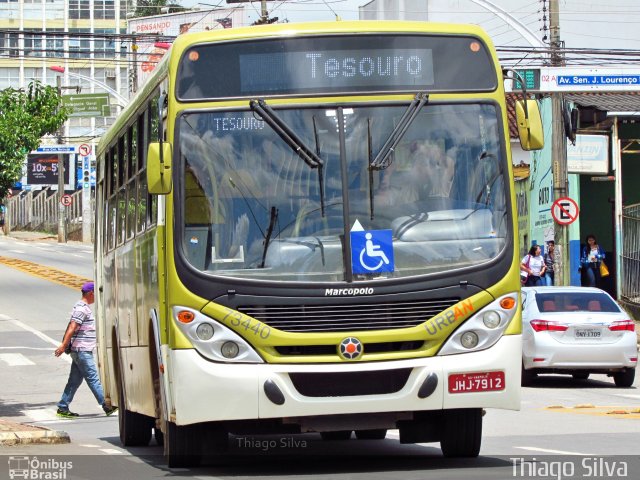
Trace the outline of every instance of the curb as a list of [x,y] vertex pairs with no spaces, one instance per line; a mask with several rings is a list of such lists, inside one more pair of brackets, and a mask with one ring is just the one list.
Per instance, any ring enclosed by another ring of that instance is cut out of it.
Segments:
[[29,431],[20,431],[0,432],[0,445],[5,446],[32,444],[59,444],[70,443],[70,438],[68,433],[63,431],[43,430]]

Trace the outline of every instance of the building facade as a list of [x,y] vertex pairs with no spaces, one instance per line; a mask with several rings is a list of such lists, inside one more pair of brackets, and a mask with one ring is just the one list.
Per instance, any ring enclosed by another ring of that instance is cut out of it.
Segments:
[[[63,87],[81,87],[81,94],[107,92],[100,84],[107,86],[127,98],[129,93],[128,73],[129,45],[122,36],[126,31],[126,18],[130,8],[126,0],[2,0],[0,4],[0,88],[25,88],[33,79],[55,87],[59,75]],[[82,143],[99,137],[112,122],[118,111],[116,107],[106,117],[74,117],[67,122],[64,143]],[[76,77],[74,73],[88,78]]]

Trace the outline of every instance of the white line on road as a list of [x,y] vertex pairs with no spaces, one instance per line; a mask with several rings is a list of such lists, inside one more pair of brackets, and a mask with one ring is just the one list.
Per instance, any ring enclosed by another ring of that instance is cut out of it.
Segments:
[[30,418],[35,422],[41,422],[53,420],[57,418],[56,413],[53,409],[49,408],[40,408],[42,409],[21,410],[22,414]]
[[19,353],[6,353],[4,354],[0,354],[0,361],[4,362],[9,366],[19,366],[34,365],[36,364],[23,355]]
[[516,446],[515,448],[525,450],[540,452],[544,453],[557,454],[565,455],[588,456],[594,456],[594,454],[566,451],[558,450],[541,448],[535,447],[523,447],[525,446],[520,447]]
[[89,444],[79,444],[80,447],[93,448],[99,448],[99,445]]
[[114,449],[101,449],[99,450],[107,454],[114,455],[121,455],[125,453],[125,452],[120,450]]
[[51,347],[37,347],[17,346],[0,346],[0,350],[19,349],[34,350],[47,351],[51,351]]
[[[12,318],[4,314],[0,314],[0,320],[6,320],[10,321],[19,327],[32,333],[41,339],[57,347],[60,345],[60,342],[55,340],[43,333],[18,320]],[[71,363],[71,359],[69,355],[64,355],[59,358],[63,358],[67,362]]]

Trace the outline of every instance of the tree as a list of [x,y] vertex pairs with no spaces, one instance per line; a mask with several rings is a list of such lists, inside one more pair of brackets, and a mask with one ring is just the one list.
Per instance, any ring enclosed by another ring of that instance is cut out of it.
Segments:
[[67,119],[70,112],[69,108],[62,106],[60,96],[55,87],[44,85],[37,81],[30,83],[26,91],[9,88],[0,91],[0,199],[4,198],[12,186],[20,179],[26,154],[39,146],[41,137],[45,135],[55,133]]
[[133,17],[142,17],[159,15],[163,13],[160,9],[167,8],[169,9],[165,13],[176,13],[189,10],[188,9],[179,5],[179,4],[171,2],[167,0],[137,0]]

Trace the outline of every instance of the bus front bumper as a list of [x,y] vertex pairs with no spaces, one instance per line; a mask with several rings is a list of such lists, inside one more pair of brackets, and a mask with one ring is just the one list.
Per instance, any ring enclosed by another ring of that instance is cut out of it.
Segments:
[[[492,347],[486,350],[464,354],[384,362],[325,364],[225,364],[208,361],[192,349],[180,350],[163,349],[166,377],[173,379],[169,385],[165,382],[169,411],[173,412],[171,420],[181,425],[213,421],[257,419],[392,412],[404,412],[461,408],[495,408],[516,410],[520,408],[521,339],[519,335],[504,336]],[[313,396],[300,394],[291,377],[323,380],[323,374],[334,380],[337,372],[354,374],[345,376],[346,381],[351,378],[381,378],[400,368],[410,372],[404,385],[395,392],[360,395],[352,391],[346,396]],[[448,383],[450,374],[504,372],[503,389],[457,393],[450,392]],[[420,391],[430,375],[431,379],[426,398]],[[274,391],[274,384],[277,395],[268,395],[267,390]]]

